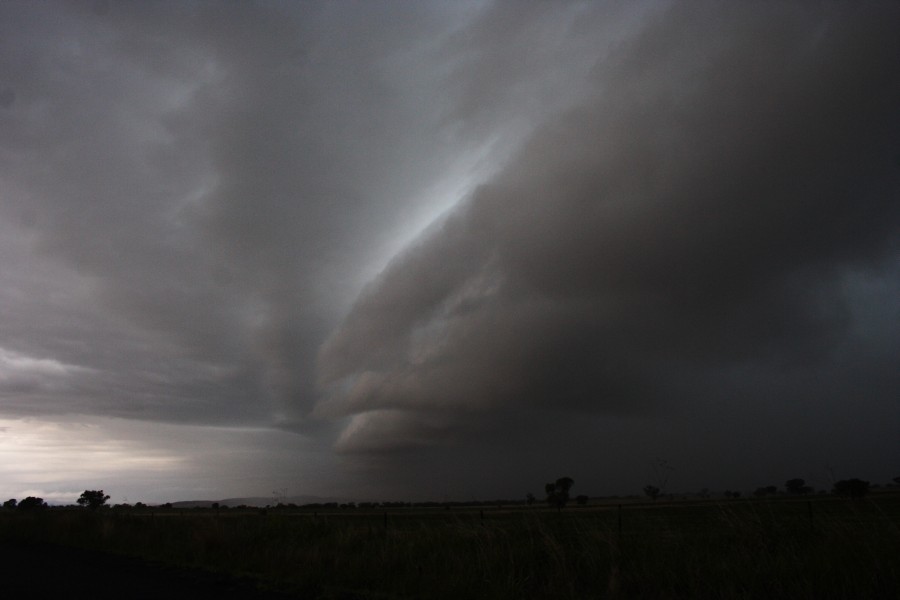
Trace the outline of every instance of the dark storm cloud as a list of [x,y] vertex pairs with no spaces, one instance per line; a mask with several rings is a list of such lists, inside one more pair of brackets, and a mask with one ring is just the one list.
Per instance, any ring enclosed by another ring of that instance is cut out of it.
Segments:
[[[478,188],[462,205],[403,252],[364,290],[346,319],[322,347],[319,376],[327,395],[318,408],[320,414],[353,416],[338,443],[339,450],[365,452],[444,443],[487,428],[504,440],[517,435],[505,423],[511,413],[539,411],[629,415],[703,407],[738,396],[765,411],[782,404],[816,402],[825,415],[838,415],[849,401],[863,420],[884,418],[897,392],[896,343],[880,342],[858,326],[874,308],[897,314],[893,283],[862,299],[854,286],[896,276],[900,180],[900,46],[896,35],[900,14],[897,5],[689,4],[650,17],[640,32],[593,65],[593,88],[575,108],[546,119],[498,175]],[[863,399],[851,393],[863,379],[871,382]],[[897,334],[897,319],[886,318],[880,325]]]
[[[547,112],[572,100],[593,58],[576,52],[591,37],[588,31],[551,44],[530,45],[520,30],[543,31],[546,38],[561,36],[585,10],[577,4],[553,12],[535,5],[504,26],[503,5],[375,3],[228,4],[227,3],[111,3],[98,12],[91,3],[6,5],[0,27],[0,119],[7,286],[4,349],[90,369],[90,376],[69,391],[35,401],[18,394],[7,399],[8,410],[115,414],[140,418],[208,421],[282,418],[294,422],[310,409],[316,397],[314,363],[318,347],[350,305],[360,286],[419,225],[454,199],[431,196],[435,190],[463,188],[468,168],[493,169],[493,159],[477,164],[486,146],[499,156]],[[534,77],[522,60],[537,58],[547,76]],[[548,93],[566,79],[574,80],[567,94]],[[488,85],[496,72],[506,72],[502,81]]]
[[[572,475],[585,492],[601,471],[626,488],[645,485],[645,466],[661,455],[678,465],[685,485],[711,485],[704,473],[740,473],[729,486],[794,465],[870,465],[874,477],[886,474],[897,415],[900,266],[898,262],[898,8],[892,4],[473,2],[53,2],[0,4],[0,423],[47,450],[41,480],[92,439],[136,440],[111,446],[121,465],[139,465],[146,451],[173,491],[204,472],[248,478],[228,489],[320,482],[310,493],[384,496],[505,495],[539,478]],[[27,454],[7,435],[4,457]]]

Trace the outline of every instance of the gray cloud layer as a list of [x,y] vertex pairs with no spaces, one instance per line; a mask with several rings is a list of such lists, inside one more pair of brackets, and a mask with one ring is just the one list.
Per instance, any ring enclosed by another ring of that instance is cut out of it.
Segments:
[[[101,411],[165,419],[266,418],[271,410],[305,412],[314,397],[312,362],[316,347],[365,274],[372,247],[385,244],[384,234],[446,160],[446,150],[434,146],[435,126],[420,109],[432,100],[430,87],[418,97],[405,92],[419,79],[401,71],[406,53],[424,53],[444,35],[440,15],[410,7],[382,6],[170,4],[163,7],[124,3],[97,14],[76,5],[6,6],[2,39],[4,106],[2,117],[4,215],[24,234],[15,251],[64,263],[88,289],[78,300],[91,306],[59,327],[74,327],[72,345],[59,349],[58,333],[47,339],[34,336],[35,323],[74,309],[75,299],[65,298],[53,307],[16,306],[5,323],[25,330],[19,339],[5,338],[14,349],[96,368],[108,386],[123,378],[122,394],[107,404],[112,392],[91,391]],[[72,400],[43,398],[40,410],[66,410]],[[26,283],[39,295],[33,274]],[[76,410],[92,411],[89,402]]]
[[[472,478],[470,466],[477,457],[500,495],[546,469],[553,478],[564,468],[579,481],[601,467],[623,479],[656,452],[697,462],[697,471],[729,468],[714,457],[746,425],[745,473],[805,447],[804,464],[850,452],[862,437],[873,442],[847,463],[888,465],[886,424],[898,421],[900,112],[900,10],[895,4],[543,3],[144,3],[3,3],[0,17],[0,413],[7,416],[101,415],[141,421],[273,427],[306,433],[319,465],[333,447],[343,458],[346,488],[405,494],[421,481],[433,492]],[[645,448],[616,466],[587,457]],[[751,440],[770,433],[779,439],[762,450]],[[272,438],[272,455],[285,456],[282,434]],[[852,419],[854,432],[833,433]],[[538,450],[534,439],[559,440]]]

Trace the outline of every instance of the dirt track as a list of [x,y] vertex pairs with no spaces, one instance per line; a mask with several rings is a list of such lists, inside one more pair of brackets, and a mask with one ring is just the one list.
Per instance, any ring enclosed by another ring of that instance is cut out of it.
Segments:
[[169,568],[126,557],[81,551],[57,546],[0,543],[0,596],[8,598],[19,597],[46,598],[90,598],[94,600],[121,600],[125,598],[133,600],[160,600],[194,599],[208,595],[219,600],[286,600],[294,596],[259,590],[255,581],[216,575],[200,571]]

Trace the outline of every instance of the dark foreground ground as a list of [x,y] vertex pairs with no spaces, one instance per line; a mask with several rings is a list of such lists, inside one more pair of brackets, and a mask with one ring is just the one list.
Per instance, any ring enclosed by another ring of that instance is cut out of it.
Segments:
[[198,570],[176,568],[142,561],[134,558],[44,544],[21,544],[0,542],[0,598],[90,598],[94,600],[160,600],[196,599],[207,596],[220,600],[286,600],[295,596],[260,589],[256,580],[218,575]]
[[237,510],[91,510],[61,508],[38,511],[0,511],[0,600],[24,598],[104,599],[255,598],[318,600],[614,600],[775,599],[793,600],[900,599],[900,493],[891,491],[856,500],[834,496],[734,499],[570,507],[562,511],[524,506],[467,509],[401,508],[375,511]]

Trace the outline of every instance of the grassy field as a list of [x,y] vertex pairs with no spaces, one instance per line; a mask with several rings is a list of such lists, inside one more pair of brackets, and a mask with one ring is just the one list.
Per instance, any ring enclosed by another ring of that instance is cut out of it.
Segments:
[[257,578],[263,585],[307,598],[510,598],[900,598],[900,494],[876,494],[859,501],[836,498],[741,500],[644,505],[570,507],[561,512],[540,508],[343,510],[310,512],[207,510],[125,512],[52,509],[30,515],[11,510],[0,514],[0,541],[49,543],[140,557],[151,561]]

